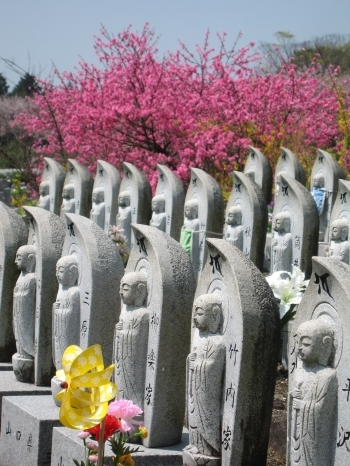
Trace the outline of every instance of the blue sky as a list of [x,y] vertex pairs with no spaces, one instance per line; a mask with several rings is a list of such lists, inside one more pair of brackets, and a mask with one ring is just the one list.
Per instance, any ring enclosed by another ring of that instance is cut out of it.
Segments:
[[[11,59],[27,71],[41,73],[42,79],[49,75],[53,62],[60,71],[73,70],[81,57],[90,62],[96,62],[93,47],[93,36],[98,34],[102,23],[111,33],[117,34],[131,23],[135,30],[141,30],[146,20],[160,37],[158,47],[161,54],[168,50],[175,51],[178,47],[178,40],[185,42],[190,49],[197,43],[202,44],[207,28],[211,31],[213,46],[215,42],[215,33],[225,31],[228,35],[229,42],[233,43],[239,32],[244,34],[239,44],[244,45],[250,42],[273,41],[275,31],[288,31],[294,34],[299,41],[310,39],[316,36],[334,33],[350,34],[350,0],[171,0],[0,0],[0,57]],[[18,82],[18,77],[6,68],[5,63],[0,61],[0,72],[4,72],[10,84]]]

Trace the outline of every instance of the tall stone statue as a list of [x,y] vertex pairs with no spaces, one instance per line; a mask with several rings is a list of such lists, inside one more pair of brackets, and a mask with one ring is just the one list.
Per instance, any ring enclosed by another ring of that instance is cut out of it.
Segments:
[[164,232],[166,232],[166,222],[165,203],[165,199],[164,195],[160,194],[153,197],[152,202],[152,217],[149,225],[155,227]]
[[92,209],[90,213],[90,219],[95,223],[102,229],[106,228],[105,227],[105,212],[106,210],[104,198],[104,187],[98,187],[93,190],[92,197]]
[[302,365],[297,367],[294,377],[294,387],[290,394],[289,404],[292,410],[289,417],[291,438],[290,440],[289,465],[306,466],[329,466],[334,464],[332,459],[334,452],[333,448],[334,442],[332,437],[337,416],[337,396],[338,388],[337,373],[332,367],[335,349],[334,344],[334,331],[329,323],[320,319],[315,319],[301,324],[297,331],[298,342],[297,347],[297,355]]
[[222,387],[224,379],[226,347],[222,333],[223,315],[221,298],[213,294],[206,294],[198,297],[194,303],[193,322],[199,333],[187,360],[187,423],[189,431],[189,446],[185,449],[186,455],[190,456],[194,463],[203,464],[221,464],[221,418],[223,406],[223,391]]
[[13,321],[17,352],[12,356],[13,369],[17,380],[24,382],[33,382],[34,380],[35,330],[35,314],[36,292],[36,277],[35,273],[36,257],[36,250],[34,246],[25,245],[19,248],[17,252],[15,262],[18,268],[21,272],[14,289],[13,308]]
[[66,348],[71,345],[75,345],[79,346],[80,342],[80,329],[76,322],[80,322],[80,291],[77,285],[79,273],[77,257],[74,255],[63,256],[57,263],[56,268],[56,275],[59,285],[59,289],[53,311],[54,315],[53,356],[56,369],[61,369],[62,356]]
[[40,183],[39,190],[39,195],[40,193],[39,201],[37,205],[37,206],[49,211],[50,211],[50,185],[48,181],[43,181]]
[[61,209],[62,215],[65,213],[75,213],[75,208],[74,189],[74,185],[72,184],[67,184],[63,187],[62,198],[62,204]]
[[145,378],[147,363],[147,355],[149,324],[149,313],[145,303],[148,293],[146,276],[140,272],[129,272],[122,278],[120,286],[120,295],[123,304],[119,321],[116,326],[115,333],[115,361],[116,365],[115,374],[115,381],[119,389],[119,396],[123,398],[131,400],[143,409],[144,403]]
[[272,242],[272,249],[271,272],[282,271],[292,271],[292,234],[290,233],[291,227],[291,219],[288,212],[281,212],[274,217],[274,232]]
[[227,226],[225,230],[225,239],[242,251],[243,251],[243,235],[242,216],[242,212],[240,206],[234,206],[228,209],[226,221]]
[[185,203],[184,214],[184,224],[181,230],[180,243],[190,258],[192,263],[196,264],[199,258],[199,242],[198,233],[199,229],[198,208],[198,201],[195,199],[190,199]]
[[118,198],[118,203],[119,207],[117,216],[116,220],[117,226],[119,226],[124,230],[123,234],[127,239],[128,248],[131,244],[131,223],[132,219],[130,203],[130,191],[120,191]]
[[349,229],[348,223],[346,219],[339,219],[332,222],[331,227],[331,240],[330,242],[328,256],[339,260],[348,264],[350,263],[350,243],[348,239]]

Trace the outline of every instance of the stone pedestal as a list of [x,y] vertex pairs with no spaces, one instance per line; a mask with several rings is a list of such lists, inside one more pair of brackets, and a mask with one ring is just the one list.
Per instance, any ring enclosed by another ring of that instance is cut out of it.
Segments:
[[[69,466],[73,464],[73,459],[77,459],[79,463],[84,459],[84,449],[82,440],[77,437],[78,431],[62,427],[56,427],[53,429],[52,444],[51,466]],[[184,428],[181,443],[173,446],[160,448],[147,448],[141,445],[140,452],[132,454],[133,459],[137,466],[182,466],[183,462],[182,455],[182,451],[188,444],[188,431]],[[113,454],[107,442],[106,444],[104,466],[112,466],[112,459]]]
[[[2,420],[3,425],[1,430],[0,445],[1,456],[0,457],[0,466],[11,466],[15,465],[28,466],[45,466],[50,465],[51,458],[52,428],[61,425],[58,419],[59,410],[54,404],[50,395],[44,396],[27,396],[5,397],[3,401]],[[66,464],[72,464],[72,462]]]
[[[52,393],[50,387],[45,387],[33,385],[28,383],[24,383],[17,381],[13,372],[14,371],[2,371],[0,374],[0,414],[1,416],[1,411],[2,401],[3,397],[8,396],[14,397],[28,395],[26,396],[39,395],[48,395]],[[1,424],[2,418],[0,417],[0,428]],[[0,466],[2,466],[1,461]]]

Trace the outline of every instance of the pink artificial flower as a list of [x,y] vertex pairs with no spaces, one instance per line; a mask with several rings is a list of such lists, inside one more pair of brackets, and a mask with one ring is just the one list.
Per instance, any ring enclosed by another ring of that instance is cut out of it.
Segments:
[[120,432],[128,432],[134,430],[136,425],[141,425],[142,423],[133,419],[136,416],[142,414],[142,409],[129,400],[121,399],[110,403],[108,410],[108,414],[115,416],[118,420],[119,418],[121,423]]
[[77,436],[79,437],[77,438],[84,439],[88,438],[90,434],[88,433],[90,432],[88,432],[82,431],[84,432],[80,432]]
[[98,462],[98,456],[96,455],[91,455],[88,457],[89,461],[96,463]]
[[86,442],[86,447],[91,450],[96,451],[97,451],[99,446],[98,443],[92,442],[93,441],[90,441]]

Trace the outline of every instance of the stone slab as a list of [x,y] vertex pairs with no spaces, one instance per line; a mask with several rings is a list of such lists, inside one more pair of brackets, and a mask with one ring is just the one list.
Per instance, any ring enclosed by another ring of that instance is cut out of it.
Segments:
[[0,371],[11,371],[13,370],[12,363],[10,362],[3,362],[1,363],[0,364]]
[[[51,466],[71,466],[73,463],[72,459],[77,459],[79,462],[84,459],[84,449],[82,441],[77,437],[78,431],[62,427],[56,427],[53,429],[52,444]],[[172,446],[160,448],[148,448],[140,446],[141,451],[132,455],[134,461],[136,466],[182,466],[182,451],[188,444],[188,431],[184,427],[182,436],[182,440],[179,444]],[[112,452],[108,444],[106,444],[105,457],[104,466],[112,466]],[[135,447],[135,444],[130,446]]]
[[1,427],[1,413],[2,401],[3,397],[8,396],[20,396],[47,395],[51,395],[51,387],[46,387],[36,386],[32,384],[27,383],[23,383],[16,380],[14,373],[11,371],[2,371],[0,374],[0,429]]
[[61,425],[58,419],[59,410],[53,402],[51,394],[44,396],[28,396],[4,397],[3,401],[2,418],[3,427],[1,431],[0,442],[0,466],[12,466],[16,465],[27,466],[45,466],[50,465],[51,457],[52,431],[54,427]]

